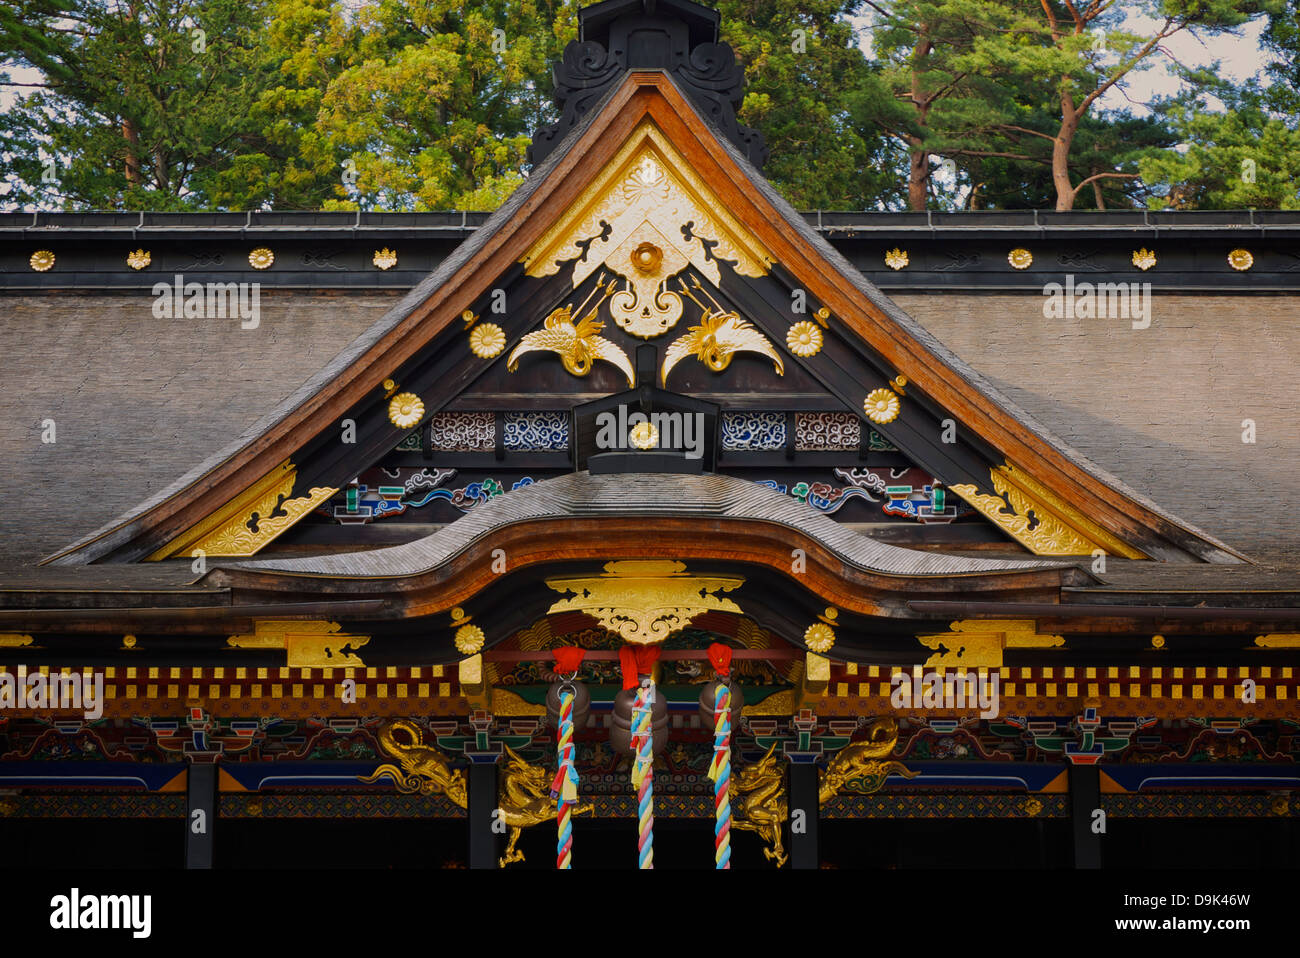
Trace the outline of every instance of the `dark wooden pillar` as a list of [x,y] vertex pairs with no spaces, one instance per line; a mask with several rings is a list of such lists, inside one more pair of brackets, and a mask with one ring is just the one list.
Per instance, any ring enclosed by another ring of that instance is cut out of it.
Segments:
[[497,752],[466,752],[470,762],[468,770],[468,794],[467,809],[469,833],[468,865],[472,869],[496,869],[499,863],[498,837],[500,825],[496,825],[498,802],[498,776],[497,761],[501,755]]
[[214,842],[215,826],[218,813],[218,789],[219,767],[215,759],[191,758],[187,780],[185,862],[186,869],[212,869],[214,860]]
[[817,869],[820,865],[819,836],[819,786],[816,753],[796,753],[786,752],[789,762],[790,867],[794,869]]
[[1102,864],[1101,835],[1093,831],[1093,812],[1101,807],[1100,797],[1099,770],[1096,765],[1072,765],[1069,769],[1070,806],[1073,836],[1074,864],[1075,869],[1100,869]]

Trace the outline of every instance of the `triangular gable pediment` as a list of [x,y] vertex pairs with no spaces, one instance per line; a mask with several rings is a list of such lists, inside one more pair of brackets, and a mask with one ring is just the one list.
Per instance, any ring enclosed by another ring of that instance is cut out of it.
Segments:
[[[447,406],[488,372],[536,360],[548,350],[563,364],[563,342],[587,336],[610,340],[584,321],[600,296],[606,325],[661,346],[666,364],[675,344],[699,360],[719,341],[738,342],[746,356],[814,382],[1023,546],[1042,555],[1086,555],[1096,551],[1132,557],[1235,561],[1233,551],[1147,502],[1078,456],[1004,399],[872,286],[812,230],[699,114],[666,73],[633,70],[575,129],[502,208],[427,280],[247,435],[149,502],[53,558],[61,562],[130,561],[190,554],[254,554],[388,452],[430,414]],[[598,345],[591,356],[576,352],[563,367],[609,364],[602,387],[626,388],[629,367]]]

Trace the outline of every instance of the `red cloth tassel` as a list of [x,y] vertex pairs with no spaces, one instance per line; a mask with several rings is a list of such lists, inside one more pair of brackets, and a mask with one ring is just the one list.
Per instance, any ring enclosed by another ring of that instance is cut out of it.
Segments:
[[733,652],[732,648],[721,643],[712,643],[707,650],[708,658],[718,677],[725,678],[729,676],[731,659]]
[[659,659],[661,650],[659,646],[634,646],[626,644],[619,649],[620,664],[623,677],[623,686],[625,690],[637,688],[640,683],[640,675],[650,675],[654,665]]
[[552,650],[556,665],[556,674],[569,675],[578,672],[586,651],[579,647],[560,647]]

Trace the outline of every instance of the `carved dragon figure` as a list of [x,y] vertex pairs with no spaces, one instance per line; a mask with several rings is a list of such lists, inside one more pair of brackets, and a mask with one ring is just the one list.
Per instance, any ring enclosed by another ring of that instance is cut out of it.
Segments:
[[763,855],[781,867],[787,860],[783,845],[783,827],[788,818],[788,807],[783,764],[775,754],[776,744],[772,744],[762,759],[736,771],[732,778],[732,825],[733,829],[754,831],[769,847],[763,848]]
[[[393,780],[399,792],[409,794],[418,793],[426,795],[443,794],[460,808],[467,808],[467,792],[463,771],[451,769],[448,759],[435,747],[424,744],[423,730],[415,722],[405,719],[396,719],[382,726],[377,735],[379,743],[386,753],[397,759],[401,767],[390,764],[380,765],[371,776],[361,777],[360,781],[368,783],[387,777]],[[411,738],[409,744],[399,741],[395,735],[399,730]]]
[[[399,762],[401,767],[391,764],[380,765],[372,775],[360,777],[361,782],[371,783],[386,778],[391,778],[399,791],[408,794],[443,794],[460,808],[467,808],[467,790],[463,771],[451,769],[449,761],[437,748],[424,744],[423,731],[415,722],[405,719],[396,719],[382,726],[377,736],[381,747]],[[546,769],[531,765],[506,745],[504,763],[500,766],[498,796],[499,819],[510,829],[505,855],[498,861],[501,867],[524,859],[524,855],[516,846],[523,828],[556,819],[556,804],[550,793],[551,775]],[[590,814],[595,806],[588,803],[577,805],[572,814]],[[404,732],[411,742],[398,741],[397,731]]]
[[[546,822],[554,822],[556,817],[556,801],[550,795],[551,775],[545,768],[531,765],[506,745],[506,759],[500,769],[499,802],[501,817],[510,832],[505,854],[499,861],[501,868],[526,857],[516,846],[523,828]],[[591,813],[595,808],[591,803],[580,803],[572,810],[575,815]]]
[[838,751],[820,776],[819,791],[819,804],[823,804],[838,793],[850,781],[862,782],[861,793],[868,794],[877,791],[892,772],[911,778],[920,773],[908,770],[900,761],[884,760],[895,748],[898,737],[898,725],[892,717],[881,717],[870,723],[867,740],[851,743]]

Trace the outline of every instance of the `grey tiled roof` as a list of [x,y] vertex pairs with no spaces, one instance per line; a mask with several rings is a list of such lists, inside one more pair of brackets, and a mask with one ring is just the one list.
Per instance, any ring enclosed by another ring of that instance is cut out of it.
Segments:
[[580,472],[528,485],[488,501],[457,521],[424,538],[398,546],[361,552],[240,563],[238,568],[337,577],[390,577],[415,575],[436,568],[502,527],[531,520],[609,516],[728,518],[776,524],[804,534],[823,544],[846,564],[868,572],[907,576],[942,576],[995,573],[1057,567],[1069,564],[1038,560],[1005,560],[958,557],[894,547],[856,533],[799,501],[759,484],[724,475],[642,474],[592,475]]

